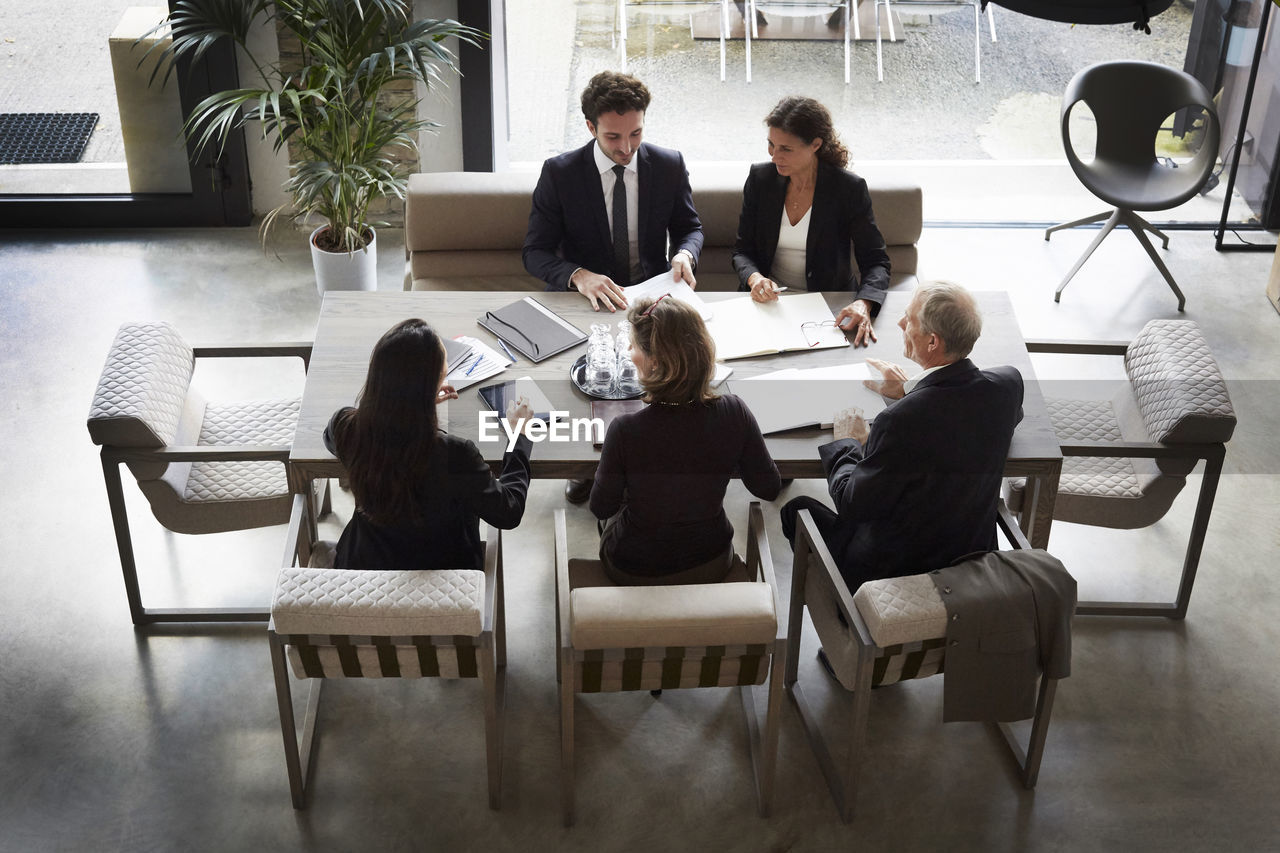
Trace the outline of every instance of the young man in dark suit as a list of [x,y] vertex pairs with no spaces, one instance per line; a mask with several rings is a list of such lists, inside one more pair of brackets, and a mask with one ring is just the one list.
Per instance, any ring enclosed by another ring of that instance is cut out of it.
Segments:
[[910,380],[898,365],[873,359],[867,362],[882,373],[882,381],[868,380],[867,385],[895,400],[869,426],[857,412],[848,409],[835,415],[834,441],[819,448],[835,511],[814,498],[800,497],[787,503],[780,514],[784,533],[793,543],[798,511],[809,509],[851,592],[868,580],[908,575],[943,567],[967,554],[996,548],[996,510],[1003,470],[1014,429],[1022,417],[1023,379],[1010,365],[980,371],[967,357],[981,332],[981,317],[970,293],[956,284],[932,283],[919,286],[899,324],[904,332],[904,354],[925,370]]
[[[585,295],[597,312],[603,304],[611,313],[627,305],[622,288],[670,269],[674,280],[696,287],[694,272],[703,243],[702,225],[694,208],[687,170],[680,152],[642,142],[645,113],[652,98],[646,86],[633,76],[605,71],[594,76],[582,94],[580,103],[592,140],[580,148],[546,160],[534,193],[522,259],[527,270],[547,283],[547,291],[575,290]],[[592,480],[569,480],[565,495],[570,502],[583,503],[590,495]]]
[[674,279],[696,286],[694,271],[703,242],[702,226],[693,205],[688,175],[681,153],[642,142],[645,113],[650,101],[650,91],[635,77],[608,71],[595,75],[581,95],[581,106],[592,140],[580,148],[546,160],[533,196],[523,259],[527,271],[548,283],[547,290],[578,290],[599,310],[601,304],[612,312],[627,306],[621,288],[671,269]]

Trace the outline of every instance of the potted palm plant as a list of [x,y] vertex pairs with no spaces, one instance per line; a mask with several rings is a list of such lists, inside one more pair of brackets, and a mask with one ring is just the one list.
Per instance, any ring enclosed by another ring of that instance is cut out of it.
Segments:
[[[293,219],[320,223],[310,238],[319,289],[376,289],[376,242],[369,207],[380,198],[404,197],[411,162],[416,164],[418,132],[440,126],[418,115],[417,82],[429,87],[440,80],[441,71],[457,72],[456,58],[443,41],[450,36],[475,45],[485,34],[452,20],[412,19],[412,0],[181,0],[158,30],[168,26],[173,41],[165,48],[167,69],[185,55],[197,60],[213,43],[230,38],[255,66],[263,86],[220,91],[200,101],[186,121],[186,130],[199,152],[216,143],[221,150],[234,128],[257,122],[264,138],[272,138],[275,150],[290,146],[290,176],[284,186],[292,202],[270,212],[262,223],[263,236],[285,211]],[[296,38],[301,53],[296,63],[263,62],[248,48],[248,33],[264,25]]]

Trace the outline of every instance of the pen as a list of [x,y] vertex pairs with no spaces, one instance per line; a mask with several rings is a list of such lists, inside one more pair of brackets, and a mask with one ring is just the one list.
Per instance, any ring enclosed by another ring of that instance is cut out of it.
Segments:
[[514,355],[507,345],[503,340],[499,338],[498,341],[501,347],[506,354],[510,359],[514,363],[517,359],[515,355]]
[[464,375],[469,376],[479,364],[483,358],[483,352],[477,358],[475,362],[467,369]]

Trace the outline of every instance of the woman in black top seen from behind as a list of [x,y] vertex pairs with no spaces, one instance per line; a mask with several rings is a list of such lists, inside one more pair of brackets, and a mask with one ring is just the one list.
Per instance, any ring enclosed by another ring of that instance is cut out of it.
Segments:
[[[346,407],[334,413],[324,433],[324,443],[347,468],[357,510],[338,541],[335,562],[337,568],[384,569],[483,568],[483,543],[479,531],[479,519],[506,530],[516,527],[523,516],[530,476],[530,442],[523,434],[504,456],[501,476],[495,479],[476,446],[470,440],[449,435],[439,428],[437,402],[458,398],[455,389],[445,383],[446,359],[442,339],[423,319],[404,320],[384,334],[373,349],[366,381],[354,408]],[[506,412],[514,430],[517,418],[533,416],[524,400]]]
[[716,396],[709,387],[715,368],[715,346],[697,310],[680,301],[662,296],[658,301],[638,300],[629,311],[632,356],[649,405],[641,411],[617,417],[608,428],[590,500],[592,513],[605,522],[599,550],[606,574],[615,584],[632,585],[719,582],[733,566],[732,528],[722,506],[729,479],[738,475],[752,495],[773,501],[782,484],[752,412],[734,395]]

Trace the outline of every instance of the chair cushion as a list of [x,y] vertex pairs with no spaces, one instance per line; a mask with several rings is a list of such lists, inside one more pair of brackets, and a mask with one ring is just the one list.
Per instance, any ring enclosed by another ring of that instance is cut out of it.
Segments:
[[454,569],[407,571],[350,570],[286,567],[279,573],[272,605],[272,619],[277,633],[403,637],[426,635],[455,635],[480,636],[485,581],[483,571]]
[[[571,593],[571,641],[575,649],[628,648],[768,643],[776,638],[777,622],[772,591],[768,584],[753,582],[722,582],[717,584],[699,584],[637,587],[595,586],[573,589]],[[572,561],[590,564],[597,561]]]
[[127,447],[162,447],[171,442],[175,434],[194,367],[194,353],[173,327],[166,323],[125,323],[117,332],[96,388],[88,419],[88,429],[94,444]]
[[[289,446],[293,440],[300,404],[299,398],[224,404],[207,404],[198,442],[202,446],[225,445],[258,445]],[[284,466],[278,462],[247,461],[243,462],[196,462],[192,464],[183,492],[183,501],[231,501],[273,497],[289,493]]]
[[945,637],[947,620],[946,608],[929,574],[919,574],[909,576],[864,582],[853,595],[853,601],[864,621],[875,644],[881,647],[915,642]]
[[1236,418],[1221,372],[1197,324],[1183,320],[1153,320],[1148,322],[1127,349],[1125,364],[1144,423],[1153,440],[1168,443],[1188,442],[1201,443],[1227,442],[1233,434]]

